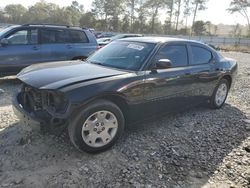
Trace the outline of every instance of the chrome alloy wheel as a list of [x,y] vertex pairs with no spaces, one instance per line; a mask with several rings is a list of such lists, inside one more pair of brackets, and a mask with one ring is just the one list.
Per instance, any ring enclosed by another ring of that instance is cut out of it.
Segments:
[[224,102],[227,96],[228,90],[228,88],[226,84],[225,83],[221,83],[223,84],[220,84],[216,92],[215,98],[215,102],[217,106],[221,106]]
[[116,135],[118,128],[118,122],[116,117],[112,112],[108,111],[97,111],[88,117],[86,121],[84,123],[82,127],[82,137],[85,143],[90,146],[93,147],[101,147],[106,145],[113,140],[113,139]]

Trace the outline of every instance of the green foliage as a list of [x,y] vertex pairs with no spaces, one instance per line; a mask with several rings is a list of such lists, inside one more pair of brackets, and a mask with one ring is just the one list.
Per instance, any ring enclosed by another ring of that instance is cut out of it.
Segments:
[[150,18],[149,21],[150,27],[151,25],[151,31],[149,31],[153,34],[159,32],[156,30],[158,30],[162,29],[156,26],[159,25],[158,16],[160,10],[166,8],[168,6],[170,6],[171,1],[167,0],[147,0],[144,5],[147,10],[148,10],[148,14]]
[[8,16],[7,19],[8,22],[15,23],[22,23],[24,19],[23,19],[25,14],[27,11],[27,9],[20,4],[13,4],[11,5],[7,5],[4,9],[4,10]]
[[242,33],[242,30],[239,24],[236,24],[233,28],[230,34],[231,34],[232,37],[241,37]]
[[[194,6],[194,12],[192,25],[192,29],[194,29],[194,25],[196,20],[197,12],[200,11],[205,10],[206,8],[206,6],[205,6],[208,0],[191,0],[191,2]],[[192,33],[196,31],[192,30],[191,34],[194,34]]]
[[25,17],[26,22],[31,23],[54,23],[60,20],[59,17],[61,15],[59,11],[60,9],[58,5],[50,3],[46,3],[45,1],[41,1],[30,7],[28,11],[26,12]]
[[123,19],[122,17],[122,27],[121,25],[122,28],[121,29],[122,31],[127,33],[128,32],[130,31],[130,22],[129,15],[125,14],[127,15],[124,15]]
[[250,30],[250,17],[249,13],[250,5],[250,1],[248,0],[232,0],[230,4],[230,7],[227,9],[231,14],[238,13],[247,21],[248,27],[249,32]]
[[[27,9],[19,4],[6,6],[3,11],[0,11],[0,22],[13,24],[32,23],[45,23],[64,24],[77,26],[94,28],[95,30],[106,31],[142,33],[149,34],[188,34],[189,30],[187,26],[183,25],[183,22],[187,23],[188,18],[191,16],[191,11],[195,9],[194,5],[197,5],[197,10],[202,10],[204,3],[208,0],[93,0],[92,9],[86,13],[84,10],[84,6],[77,1],[72,1],[71,5],[66,7],[60,7],[56,4],[50,3],[44,0],[40,0],[40,1],[31,6]],[[161,23],[160,19],[161,13],[165,13],[166,16],[165,23]],[[183,14],[185,21],[182,20]]]
[[105,22],[103,30],[119,31],[117,30],[119,30],[121,14],[122,14],[124,7],[124,1],[122,0],[94,0],[92,4],[93,9],[92,10],[92,11],[95,15],[97,20],[98,19],[105,20]]
[[206,27],[206,23],[202,21],[196,21],[193,26],[193,30],[194,34],[199,36],[204,34],[204,33],[206,30],[205,25]]
[[183,28],[177,31],[179,35],[188,35],[190,33],[190,29],[188,28]]
[[205,10],[206,8],[205,4],[206,4],[208,0],[193,0],[192,3],[194,5],[198,5],[198,10]]
[[230,4],[230,8],[228,8],[228,11],[232,13],[238,12],[242,12],[248,8],[250,7],[250,1],[248,0],[232,0]]
[[91,12],[86,12],[84,15],[83,13],[80,19],[80,26],[85,27],[94,28],[96,23],[96,20],[94,14]]

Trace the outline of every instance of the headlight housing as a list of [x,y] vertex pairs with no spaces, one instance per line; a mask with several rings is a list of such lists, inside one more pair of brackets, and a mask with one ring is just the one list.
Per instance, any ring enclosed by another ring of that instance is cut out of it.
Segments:
[[49,113],[53,114],[56,113],[61,114],[66,112],[69,103],[68,101],[63,94],[63,93],[56,91],[43,91],[42,97],[44,102],[43,105],[45,110],[46,109]]
[[23,106],[23,108],[29,112],[33,112],[36,113],[44,111],[47,111],[50,115],[62,114],[66,112],[68,108],[69,102],[66,98],[62,92],[51,90],[42,90],[34,88],[25,84],[24,84],[18,96],[19,103]]

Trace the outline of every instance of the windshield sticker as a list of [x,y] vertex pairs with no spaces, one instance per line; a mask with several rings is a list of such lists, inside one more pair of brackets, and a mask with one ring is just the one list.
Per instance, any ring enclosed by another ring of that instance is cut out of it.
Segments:
[[142,49],[143,51],[144,47],[139,45],[134,44],[130,44],[126,47],[129,48],[141,51]]

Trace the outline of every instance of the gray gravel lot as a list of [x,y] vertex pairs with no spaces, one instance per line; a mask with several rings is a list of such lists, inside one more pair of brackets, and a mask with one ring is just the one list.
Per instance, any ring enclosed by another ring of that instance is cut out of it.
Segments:
[[12,78],[0,79],[0,88],[6,91],[0,94],[0,187],[109,187],[173,187],[177,188],[196,187],[250,187],[250,54],[228,52],[223,54],[238,60],[239,68],[237,81],[227,100],[227,104],[221,110],[212,110],[204,106],[195,108],[176,114],[167,115],[127,127],[124,135],[112,149],[103,153],[96,155],[80,153],[72,146],[66,133],[61,136],[45,135],[19,123],[12,110],[11,103],[11,97],[18,87],[18,81]]

